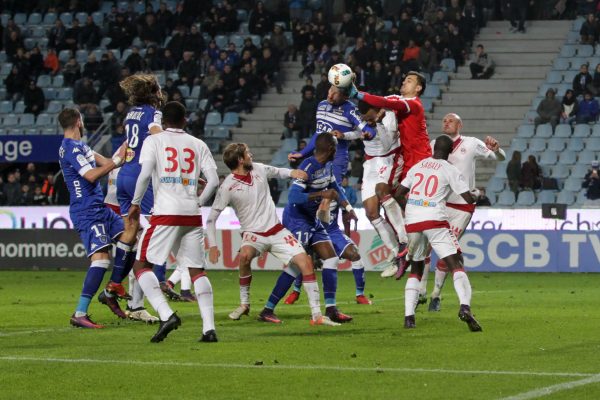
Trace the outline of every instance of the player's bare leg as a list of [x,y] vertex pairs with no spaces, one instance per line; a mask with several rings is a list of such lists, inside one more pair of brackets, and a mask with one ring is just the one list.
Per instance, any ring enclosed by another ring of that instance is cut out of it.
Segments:
[[203,268],[188,268],[193,283],[203,325],[202,330],[203,334],[199,341],[204,342],[217,342],[217,338],[215,330],[214,315],[213,292],[211,284]]
[[406,282],[405,289],[405,318],[404,327],[407,329],[415,328],[415,313],[419,297],[419,291],[421,278],[423,274],[424,265],[424,261],[418,261],[410,260],[411,272]]
[[364,293],[365,283],[365,278],[364,267],[362,263],[360,254],[357,247],[353,245],[349,245],[344,251],[341,258],[351,261],[353,275],[355,280],[356,290],[356,302],[359,304],[371,305],[371,301],[365,297]]
[[392,276],[396,273],[398,268],[395,259],[400,246],[394,230],[387,220],[380,215],[380,205],[378,196],[373,196],[363,201],[366,215],[369,220],[384,244],[390,251],[389,265],[385,270],[385,276]]
[[330,241],[315,243],[312,247],[318,255],[323,261],[323,268],[322,273],[323,287],[326,310],[326,314],[332,321],[342,323],[351,321],[352,317],[341,312],[337,308],[336,303],[337,281],[337,272],[339,260]]
[[463,268],[463,264],[460,254],[454,254],[443,259],[453,276],[454,286],[459,299],[460,307],[458,317],[468,325],[469,329],[473,332],[477,332],[483,330],[472,314],[470,307],[472,291],[469,279]]
[[257,250],[254,247],[246,245],[241,247],[239,253],[239,268],[240,304],[236,309],[229,314],[229,318],[233,320],[239,320],[244,315],[248,315],[250,310],[250,289],[252,278],[251,263],[253,259],[259,255]]

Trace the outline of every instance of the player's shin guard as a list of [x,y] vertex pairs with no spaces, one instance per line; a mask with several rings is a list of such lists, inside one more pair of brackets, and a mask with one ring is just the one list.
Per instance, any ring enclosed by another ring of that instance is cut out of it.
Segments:
[[428,279],[430,271],[431,261],[429,256],[425,260],[423,274],[421,278],[420,287],[420,293],[419,291],[420,296],[427,296],[427,289]]
[[326,307],[335,306],[336,304],[337,278],[337,271],[339,260],[336,256],[323,261],[323,266],[322,275],[325,304]]
[[110,264],[110,260],[97,260],[92,262],[86,274],[82,290],[75,314],[75,317],[80,317],[86,315],[92,298],[98,290],[102,282],[104,276]]
[[161,291],[158,279],[151,269],[147,268],[136,271],[136,277],[140,286],[141,287],[149,302],[159,315],[161,321],[167,321],[173,313],[173,311],[168,304],[167,300]]
[[128,289],[129,295],[133,298],[128,301],[128,308],[133,310],[144,306],[144,294],[142,289],[139,283],[135,277],[135,275],[132,270],[129,275],[129,285]]
[[128,275],[132,267],[135,260],[135,252],[132,251],[132,246],[124,243],[119,240],[116,245],[113,270],[111,274],[110,281],[120,284]]
[[269,309],[274,310],[276,306],[280,300],[287,292],[292,285],[299,272],[295,267],[287,266],[283,271],[279,277],[265,306],[265,308]]
[[410,274],[407,280],[405,288],[405,316],[414,315],[418,301],[419,295],[420,279],[422,278],[418,275],[414,274]]
[[438,266],[436,266],[435,275],[435,282],[434,287],[431,298],[439,298],[441,294],[441,291],[443,287],[448,273],[447,272],[440,269],[439,264],[439,260],[438,262]]
[[304,276],[300,275],[296,277],[296,278],[293,285],[293,290],[296,292],[300,293],[303,281],[303,277]]
[[401,208],[394,198],[390,194],[381,199],[381,204],[385,210],[387,216],[396,232],[398,239],[399,243],[407,243],[408,241],[406,230]]
[[212,287],[208,278],[204,272],[203,272],[191,278],[192,279],[203,324],[203,334],[211,330],[215,330],[214,317],[213,292]]
[[459,299],[460,305],[465,305],[470,306],[471,301],[472,291],[469,279],[467,275],[463,269],[458,269],[453,271],[453,276],[454,286]]
[[249,275],[245,276],[240,276],[239,278],[240,292],[240,304],[243,305],[250,305],[250,288],[252,279],[252,275]]
[[320,293],[316,277],[314,273],[309,275],[303,276],[303,285],[306,292],[310,307],[311,311],[311,315],[313,320],[317,320],[322,315],[320,307]]
[[154,273],[159,282],[165,282],[166,280],[166,263],[162,265],[154,265],[153,270]]
[[352,270],[355,282],[356,290],[356,296],[364,295],[365,281],[365,272],[364,267],[361,260],[351,262]]
[[391,250],[391,251],[394,256],[398,253],[399,247],[399,243],[395,233],[393,229],[387,221],[384,218],[380,217],[371,222],[374,228],[380,237],[386,247]]

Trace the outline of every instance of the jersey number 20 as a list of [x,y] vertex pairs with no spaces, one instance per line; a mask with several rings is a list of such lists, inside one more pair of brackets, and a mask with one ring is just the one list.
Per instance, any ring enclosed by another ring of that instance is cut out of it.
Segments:
[[[179,164],[177,159],[178,153],[176,148],[170,147],[166,147],[164,151],[168,153],[167,160],[169,164],[165,169],[165,172],[175,172],[179,168]],[[181,172],[186,174],[194,171],[195,167],[194,161],[195,153],[191,148],[185,148],[181,151],[188,156],[183,160],[186,165],[182,165]]]
[[[430,175],[427,179],[425,185],[424,195],[428,197],[432,197],[437,191],[438,185],[439,183],[437,175]],[[415,176],[418,180],[411,190],[411,194],[420,195],[420,187],[424,179],[424,175],[420,173],[415,173]]]

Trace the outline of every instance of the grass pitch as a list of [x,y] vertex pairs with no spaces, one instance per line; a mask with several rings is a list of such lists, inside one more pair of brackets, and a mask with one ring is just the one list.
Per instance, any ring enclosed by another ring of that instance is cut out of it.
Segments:
[[338,308],[356,317],[354,321],[339,327],[309,327],[309,311],[304,293],[296,306],[278,305],[277,314],[286,322],[278,327],[255,320],[276,279],[276,272],[254,273],[251,317],[231,322],[226,316],[238,303],[237,272],[211,272],[209,276],[214,287],[218,344],[197,343],[202,328],[196,304],[173,303],[184,323],[160,345],[148,342],[157,328],[129,321],[117,321],[106,307],[94,300],[90,309],[94,321],[107,324],[107,329],[95,331],[70,328],[67,322],[76,304],[84,274],[79,272],[0,272],[0,398],[55,399],[121,398],[126,399],[314,399],[501,399],[505,398],[600,399],[600,288],[600,274],[469,274],[473,288],[473,310],[485,331],[472,334],[457,317],[458,307],[451,280],[447,281],[441,313],[431,313],[421,305],[417,312],[417,329],[403,330],[403,281],[384,280],[374,273],[367,274],[367,295],[372,294],[373,306],[356,305],[353,301],[354,287],[351,272],[339,274]]

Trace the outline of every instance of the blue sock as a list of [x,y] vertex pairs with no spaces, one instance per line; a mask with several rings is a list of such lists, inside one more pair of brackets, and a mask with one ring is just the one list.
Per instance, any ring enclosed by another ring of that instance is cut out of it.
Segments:
[[133,264],[131,261],[132,257],[134,254],[131,250],[131,246],[123,243],[119,241],[116,246],[115,256],[114,260],[114,264],[110,279],[113,282],[117,283],[121,283],[123,280],[129,273]]
[[166,280],[166,263],[162,265],[159,265],[155,264],[153,268],[153,271],[157,278],[159,282],[165,282]]
[[356,290],[356,296],[364,295],[365,279],[364,268],[361,261],[352,262],[352,270],[355,282]]
[[267,308],[273,310],[276,306],[282,297],[284,297],[294,281],[295,277],[284,270],[279,277],[265,306]]
[[103,260],[99,261],[94,261],[88,270],[84,282],[78,305],[75,312],[80,312],[87,313],[91,299],[97,292],[102,282],[104,275],[106,272],[109,264],[109,260]]
[[323,290],[325,302],[325,306],[327,307],[336,305],[337,277],[337,269],[323,268],[322,272]]
[[296,292],[300,293],[301,291],[302,283],[303,281],[302,276],[301,274],[297,276],[294,282],[293,290]]

